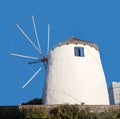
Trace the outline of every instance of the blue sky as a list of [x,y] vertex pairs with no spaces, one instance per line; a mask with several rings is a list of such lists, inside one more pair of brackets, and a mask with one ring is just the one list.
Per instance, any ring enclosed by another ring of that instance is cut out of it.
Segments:
[[58,43],[68,39],[72,36],[79,38],[96,43],[100,49],[101,58],[104,70],[108,87],[112,81],[120,81],[119,77],[120,57],[119,51],[120,51],[120,7],[120,0],[99,0],[101,1],[95,0],[61,0],[60,1],[54,0],[22,0],[18,1],[14,0],[0,0],[0,37],[1,41],[0,46],[0,105],[16,105],[34,98],[40,98],[42,95],[43,84],[44,82],[45,70],[42,70],[28,86],[24,89],[21,88],[22,86],[41,65],[41,64],[34,65],[30,66],[26,63],[29,61],[21,58],[14,58],[10,56],[10,52],[20,53],[24,54],[33,55],[39,57],[39,55],[31,45],[27,41],[18,30],[15,26],[15,23],[18,23],[27,33],[34,41],[36,40],[34,34],[31,16],[34,14],[36,23],[37,25],[38,33],[42,49],[42,50],[46,55],[47,41],[47,23],[51,23],[51,28],[50,49]]

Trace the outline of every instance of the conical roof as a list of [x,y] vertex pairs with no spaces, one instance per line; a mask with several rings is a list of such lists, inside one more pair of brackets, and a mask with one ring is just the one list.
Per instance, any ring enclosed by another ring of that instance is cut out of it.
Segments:
[[94,49],[98,50],[98,46],[95,44],[91,42],[85,41],[77,38],[71,37],[70,39],[65,41],[66,42],[62,42],[62,43],[58,45],[59,47],[63,45],[75,44],[79,44],[88,45],[91,47],[96,48]]

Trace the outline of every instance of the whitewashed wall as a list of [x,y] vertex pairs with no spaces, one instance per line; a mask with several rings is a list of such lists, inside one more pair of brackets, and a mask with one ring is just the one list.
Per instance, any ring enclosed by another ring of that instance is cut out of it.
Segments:
[[[94,48],[87,45],[80,44],[74,45],[76,44],[70,44],[68,45],[63,45],[59,47],[57,47],[53,50],[51,50],[48,59],[48,67],[46,75],[45,86],[44,84],[43,100],[44,104],[61,104],[65,103],[74,104],[82,104],[80,103],[90,104],[94,105],[109,104],[108,93],[107,89],[106,82],[100,58],[99,51]],[[84,47],[85,57],[78,57],[74,56],[74,48],[75,46],[80,47]]]

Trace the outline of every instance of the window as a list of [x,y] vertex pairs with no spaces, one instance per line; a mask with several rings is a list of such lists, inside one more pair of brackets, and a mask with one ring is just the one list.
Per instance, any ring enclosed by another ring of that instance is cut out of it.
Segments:
[[84,57],[84,48],[82,47],[75,47],[74,50],[74,55],[80,57]]

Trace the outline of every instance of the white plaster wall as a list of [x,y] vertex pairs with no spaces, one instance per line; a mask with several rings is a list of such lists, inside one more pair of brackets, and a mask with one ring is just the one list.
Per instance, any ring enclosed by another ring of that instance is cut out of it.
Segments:
[[[108,90],[111,92],[112,90],[113,94],[112,92],[113,95],[110,95],[110,99],[111,98],[113,98],[114,102],[112,103],[116,105],[120,104],[120,82],[112,82],[112,87]],[[111,96],[112,96],[113,97],[111,97]]]
[[[61,104],[65,103],[74,104],[79,104],[83,103],[88,104],[109,104],[108,94],[107,89],[106,82],[104,74],[101,63],[99,52],[94,48],[87,45],[77,44],[79,45],[72,44],[68,44],[70,45],[64,45],[60,47],[58,47],[51,51],[48,58],[48,65],[43,95],[43,100],[44,104]],[[84,47],[85,57],[78,57],[74,56],[74,48],[75,46],[80,47]]]

